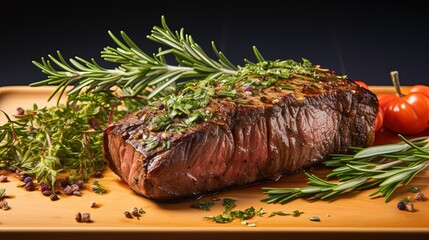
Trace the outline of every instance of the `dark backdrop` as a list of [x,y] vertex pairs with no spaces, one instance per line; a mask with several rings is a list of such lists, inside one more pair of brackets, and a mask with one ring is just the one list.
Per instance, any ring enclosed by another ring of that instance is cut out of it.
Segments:
[[365,81],[374,85],[391,85],[389,72],[398,69],[402,85],[421,84],[429,84],[428,70],[429,40],[429,18],[428,9],[411,1],[406,4],[391,3],[385,4],[344,3],[332,2],[291,4],[286,1],[279,6],[271,1],[258,1],[257,6],[250,3],[231,6],[232,2],[204,1],[197,3],[173,3],[166,1],[142,1],[138,4],[126,1],[117,1],[110,3],[82,3],[75,1],[70,3],[29,5],[25,3],[16,2],[9,7],[3,5],[0,9],[0,86],[11,85],[24,85],[44,79],[44,75],[31,62],[59,50],[67,58],[78,56],[88,59],[93,57],[105,66],[111,67],[100,59],[100,52],[104,46],[114,45],[107,33],[108,29],[116,33],[123,29],[143,50],[152,53],[157,47],[145,37],[154,25],[159,25],[161,15],[165,15],[170,28],[175,30],[182,27],[209,53],[210,41],[214,40],[220,50],[224,52],[235,65],[243,65],[243,58],[254,60],[252,46],[256,45],[266,59],[294,59],[307,58],[314,63],[347,75],[352,79]]

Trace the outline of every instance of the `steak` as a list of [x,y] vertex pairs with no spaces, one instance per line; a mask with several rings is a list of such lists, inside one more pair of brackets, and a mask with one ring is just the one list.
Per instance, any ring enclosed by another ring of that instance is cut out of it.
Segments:
[[[348,146],[357,146],[364,147],[372,145],[375,135],[374,131],[379,102],[373,93],[359,86],[345,77],[339,77],[332,71],[316,71],[316,78],[303,74],[294,74],[286,78],[278,77],[273,83],[263,85],[271,79],[264,75],[253,74],[249,73],[244,79],[233,83],[229,89],[232,95],[225,94],[225,87],[222,78],[203,86],[209,97],[189,103],[201,102],[203,107],[198,106],[190,112],[174,110],[171,106],[182,101],[186,95],[201,88],[201,84],[188,85],[187,90],[146,107],[119,120],[105,130],[103,149],[107,165],[138,194],[154,200],[167,201],[198,197],[230,188],[243,186],[268,180],[275,181],[281,177],[320,163],[328,158],[333,153],[345,153]],[[191,109],[187,104],[181,107]],[[169,120],[163,122],[163,117]]]

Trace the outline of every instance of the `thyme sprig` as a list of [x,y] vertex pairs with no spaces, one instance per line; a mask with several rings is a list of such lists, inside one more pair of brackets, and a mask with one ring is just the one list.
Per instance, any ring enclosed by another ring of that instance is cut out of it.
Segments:
[[[122,103],[132,101],[140,101],[136,99],[119,99],[110,92],[98,92],[91,94],[81,94],[72,101],[62,105],[40,108],[35,104],[22,115],[16,115],[14,121],[5,113],[8,123],[0,126],[0,169],[18,169],[24,174],[35,176],[38,182],[54,185],[60,173],[69,173],[71,181],[80,179],[87,180],[91,175],[104,167],[104,159],[101,146],[102,142],[102,131],[108,124],[113,105],[115,116],[113,120],[117,119],[133,109],[126,108]],[[128,104],[128,106],[140,106],[135,104]]]
[[[331,159],[324,162],[325,167],[335,167],[327,176],[327,181],[313,174],[305,173],[308,178],[308,187],[286,188],[272,188],[266,187],[262,188],[263,192],[268,196],[260,201],[271,203],[285,203],[297,198],[305,198],[311,201],[322,200],[332,200],[347,192],[378,188],[370,194],[370,197],[384,197],[387,203],[397,188],[409,184],[416,175],[429,166],[429,137],[420,138],[408,140],[401,135],[398,135],[402,141],[395,144],[389,144],[365,148],[353,147],[349,148],[352,153],[346,154],[333,154]],[[337,178],[337,182],[332,180]]]

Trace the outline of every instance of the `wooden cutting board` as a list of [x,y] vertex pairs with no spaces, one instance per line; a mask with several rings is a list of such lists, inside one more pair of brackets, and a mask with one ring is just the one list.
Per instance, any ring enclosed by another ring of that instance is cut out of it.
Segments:
[[[246,226],[237,220],[230,223],[220,224],[207,220],[203,217],[217,215],[222,212],[221,201],[217,202],[209,212],[191,208],[190,205],[199,201],[192,200],[175,203],[158,203],[137,195],[113,174],[107,167],[102,178],[89,180],[81,197],[60,195],[60,200],[52,201],[38,190],[30,192],[20,187],[22,183],[14,174],[4,172],[0,174],[6,174],[10,181],[5,183],[0,183],[0,188],[5,188],[8,197],[5,199],[11,207],[9,211],[0,210],[0,239],[47,239],[51,238],[64,239],[88,238],[95,239],[116,239],[124,237],[131,239],[264,239],[310,238],[351,239],[401,238],[406,239],[429,236],[429,200],[414,203],[416,212],[399,211],[396,206],[398,202],[405,197],[414,197],[415,193],[408,192],[411,187],[418,187],[429,196],[429,170],[422,171],[408,186],[398,189],[389,202],[385,203],[383,198],[372,199],[368,196],[373,190],[349,194],[332,202],[320,201],[311,203],[301,199],[295,200],[286,204],[267,204],[259,201],[265,197],[260,187],[298,187],[307,185],[305,175],[301,173],[283,177],[280,181],[263,183],[238,189],[233,189],[200,199],[209,200],[215,196],[221,199],[226,197],[236,199],[236,210],[243,210],[250,207],[257,209],[263,208],[267,213],[261,217],[256,216],[247,222],[257,224],[253,227]],[[34,102],[43,105],[54,105],[45,101],[54,88],[48,87],[37,88],[23,87],[1,87],[0,92],[0,109],[10,114],[14,114],[17,107],[30,108]],[[377,133],[376,144],[397,141],[396,136],[388,131]],[[147,212],[139,218],[128,219],[123,213],[133,207],[142,208]],[[77,212],[87,212],[91,214],[92,223],[79,223],[74,220]],[[88,188],[96,180],[109,191],[105,194],[99,195]],[[289,213],[295,210],[303,212],[299,217],[287,216],[268,216],[271,212],[278,211]],[[375,92],[393,92],[391,87],[376,86],[370,88]],[[317,167],[309,171],[321,177],[327,173],[326,169]],[[320,217],[320,222],[309,221],[312,216]],[[90,208],[90,201],[98,203],[96,208]],[[0,124],[5,122],[3,115]],[[425,134],[429,136],[429,130]]]

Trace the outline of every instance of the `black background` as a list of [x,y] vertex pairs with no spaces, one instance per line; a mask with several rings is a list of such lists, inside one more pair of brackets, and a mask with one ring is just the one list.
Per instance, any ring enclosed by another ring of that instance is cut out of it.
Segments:
[[135,2],[121,1],[96,3],[75,1],[66,3],[49,4],[45,3],[30,4],[18,1],[0,8],[0,86],[13,85],[25,85],[46,78],[31,62],[59,50],[67,58],[78,56],[88,59],[95,58],[102,66],[113,67],[115,66],[100,59],[100,52],[106,45],[115,46],[106,31],[111,30],[116,34],[123,30],[146,52],[153,53],[158,47],[146,38],[153,26],[160,25],[161,15],[165,15],[169,27],[175,31],[182,27],[210,54],[210,41],[214,40],[218,48],[236,65],[244,65],[243,59],[255,60],[251,47],[255,45],[266,59],[290,59],[299,60],[303,57],[355,80],[361,80],[374,85],[391,85],[389,71],[398,70],[402,85],[429,84],[429,66],[427,58],[429,54],[429,18],[428,9],[412,1],[408,1],[404,4],[390,2],[385,4],[353,3],[348,2],[298,3],[291,4],[286,1],[281,4],[270,1],[259,1],[255,3],[233,4],[233,2],[203,1],[194,3],[161,1]]

